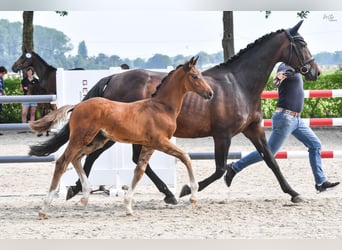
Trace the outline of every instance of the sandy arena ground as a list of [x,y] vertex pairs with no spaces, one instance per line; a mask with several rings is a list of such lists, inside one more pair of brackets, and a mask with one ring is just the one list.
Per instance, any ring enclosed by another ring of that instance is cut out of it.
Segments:
[[[236,176],[230,189],[226,187],[222,179],[215,182],[205,190],[199,193],[197,205],[193,207],[189,204],[188,197],[180,198],[178,206],[166,205],[163,201],[164,196],[153,186],[139,186],[135,199],[134,209],[137,215],[126,217],[122,197],[110,196],[100,193],[91,195],[88,207],[82,207],[79,202],[80,194],[67,202],[62,195],[54,200],[48,214],[48,220],[38,220],[38,212],[49,186],[54,168],[53,163],[24,163],[0,164],[1,179],[0,184],[0,239],[167,239],[338,239],[342,239],[342,186],[329,191],[317,194],[314,188],[313,178],[308,159],[291,159],[289,160],[278,160],[283,173],[292,187],[307,200],[301,204],[292,204],[289,195],[283,193],[272,173],[264,163],[255,164]],[[39,138],[30,133],[20,133],[13,131],[1,131],[5,134],[0,137],[0,155],[22,155],[28,153],[28,146],[47,139],[45,136]],[[342,128],[336,129],[315,129],[322,142],[323,150],[342,150]],[[214,151],[211,137],[201,139],[177,139],[177,144],[187,151],[196,152]],[[323,160],[325,172],[329,181],[342,181],[342,158]],[[198,181],[210,175],[215,169],[213,160],[198,160],[193,162],[196,177]],[[233,139],[231,151],[250,151],[254,147],[240,134]],[[177,162],[177,197],[182,186],[188,182],[187,172],[184,166]],[[305,150],[304,146],[292,137],[284,146],[282,150]]]

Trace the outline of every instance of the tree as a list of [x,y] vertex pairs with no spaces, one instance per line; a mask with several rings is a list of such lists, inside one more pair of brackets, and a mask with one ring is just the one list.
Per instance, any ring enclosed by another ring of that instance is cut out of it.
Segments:
[[[176,67],[181,64],[183,64],[186,60],[185,56],[183,55],[176,55],[173,59],[173,66]],[[202,59],[200,59],[199,61],[200,63]]]
[[234,40],[233,21],[233,11],[223,11],[223,35],[222,44],[224,57],[224,61],[228,60],[229,58],[235,54],[234,49]]
[[[22,39],[23,37],[22,44],[22,52],[24,52],[24,48],[25,49],[33,51],[34,50],[33,33],[33,25],[34,11],[23,11],[23,30]],[[64,16],[68,14],[66,11],[57,11],[55,12],[61,16]]]
[[153,69],[160,68],[167,68],[167,67],[172,65],[172,62],[169,56],[160,54],[155,54],[153,57],[149,58],[147,62],[146,63],[146,67],[149,68]]
[[133,60],[133,67],[136,68],[143,68],[145,63],[145,61],[141,58],[139,57]]
[[24,52],[25,48],[30,51],[34,50],[33,33],[33,22],[34,12],[32,11],[24,11],[23,14],[23,25],[22,44],[22,52]]
[[80,42],[78,46],[78,55],[82,57],[82,58],[86,58],[88,57],[88,53],[86,45],[84,40]]

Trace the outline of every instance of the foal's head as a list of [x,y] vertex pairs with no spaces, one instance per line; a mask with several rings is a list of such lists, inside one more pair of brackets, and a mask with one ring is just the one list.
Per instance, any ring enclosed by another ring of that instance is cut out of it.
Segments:
[[193,56],[190,60],[183,65],[183,71],[184,69],[186,75],[185,78],[185,87],[188,91],[192,91],[198,94],[206,99],[211,99],[213,95],[213,91],[206,81],[204,79],[201,73],[196,67],[197,61],[198,61],[198,57],[194,58]]

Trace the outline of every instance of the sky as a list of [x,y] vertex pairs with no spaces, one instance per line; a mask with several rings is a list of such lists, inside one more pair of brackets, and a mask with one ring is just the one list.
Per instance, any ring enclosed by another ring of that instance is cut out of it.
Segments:
[[[95,56],[101,53],[108,55],[117,55],[123,58],[134,59],[138,57],[147,59],[157,53],[173,56],[180,54],[187,56],[195,55],[202,50],[208,53],[214,53],[222,51],[222,38],[223,32],[222,11],[180,11],[174,10],[170,11],[164,10],[116,10],[112,11],[69,11],[67,16],[61,17],[53,11],[35,11],[33,24],[56,29],[63,32],[70,39],[75,49],[70,53],[73,55],[77,54],[78,44],[84,40],[87,47],[89,56]],[[237,52],[264,35],[279,29],[292,27],[300,20],[296,15],[296,11],[273,11],[269,18],[265,19],[265,12],[259,11],[234,11],[234,22],[235,52]],[[310,50],[314,54],[324,51],[331,52],[342,50],[342,11],[311,11],[299,31],[306,41]],[[17,21],[22,22],[22,11],[0,11],[0,19],[6,19],[12,22]]]

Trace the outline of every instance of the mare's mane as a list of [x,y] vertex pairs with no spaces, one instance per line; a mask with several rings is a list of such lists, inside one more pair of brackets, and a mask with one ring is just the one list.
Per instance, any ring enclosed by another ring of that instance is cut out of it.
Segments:
[[269,33],[259,38],[253,42],[249,44],[248,44],[246,48],[242,49],[236,54],[231,57],[225,62],[215,66],[215,68],[219,68],[225,66],[229,66],[229,64],[237,60],[244,54],[254,47],[262,42],[267,39],[274,36],[275,35],[284,31],[284,29],[281,29],[274,32]]
[[157,86],[156,91],[150,96],[152,97],[156,96],[158,91],[163,84],[165,83],[167,78],[175,72],[178,68],[183,67],[183,64],[178,65],[174,70],[173,70],[168,73],[161,81],[161,83]]
[[32,51],[32,52],[29,53],[33,54],[39,59],[48,67],[56,71],[57,69],[54,67],[48,64],[45,60],[41,58],[41,56],[36,53]]

